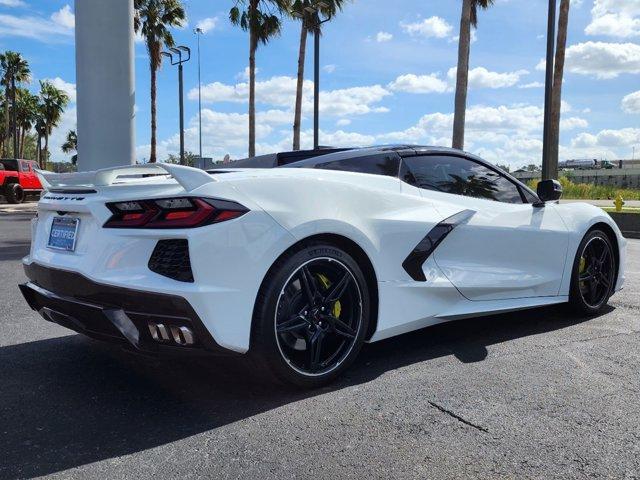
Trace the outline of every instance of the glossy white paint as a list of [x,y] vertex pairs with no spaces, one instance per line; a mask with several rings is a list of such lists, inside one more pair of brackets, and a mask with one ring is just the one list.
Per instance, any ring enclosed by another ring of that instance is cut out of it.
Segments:
[[462,209],[468,209],[476,212],[469,221],[457,227],[434,253],[435,260],[444,273],[466,298],[476,301],[499,300],[514,298],[541,297],[558,295],[563,276],[569,236],[566,225],[552,203],[541,209],[530,204],[511,204],[482,199],[463,197],[438,192],[424,191],[424,195],[430,198],[437,198],[436,208],[447,217]]
[[[316,235],[338,235],[351,241],[366,254],[375,271],[379,300],[377,327],[371,342],[444,321],[567,301],[570,270],[580,239],[595,222],[607,223],[616,233],[622,260],[625,242],[613,221],[602,210],[580,204],[550,205],[538,209],[530,205],[513,205],[415,189],[395,178],[327,170],[293,169],[250,170],[211,176],[187,167],[170,169],[173,178],[166,176],[142,179],[119,179],[107,172],[45,178],[51,187],[92,184],[98,193],[86,195],[46,193],[39,203],[39,219],[34,223],[32,249],[24,263],[36,262],[43,265],[78,272],[97,282],[128,288],[183,296],[190,302],[219,345],[240,352],[248,351],[254,303],[261,283],[277,258],[296,243]],[[110,214],[105,202],[187,195],[235,200],[252,211],[235,220],[196,229],[168,230],[102,229]],[[158,239],[188,238],[195,283],[177,282],[149,271],[146,265]],[[467,223],[455,229],[424,264],[425,282],[414,281],[402,267],[402,262],[429,231],[444,219],[467,208],[477,212]],[[55,211],[68,211],[81,219],[77,251],[71,254],[45,248]],[[622,286],[624,271],[621,267],[617,288]],[[131,167],[123,172],[139,172],[139,167]]]

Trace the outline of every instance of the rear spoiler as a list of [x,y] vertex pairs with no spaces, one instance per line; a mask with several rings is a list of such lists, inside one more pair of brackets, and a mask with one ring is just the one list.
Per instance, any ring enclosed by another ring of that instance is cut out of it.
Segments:
[[100,187],[114,185],[119,176],[144,175],[155,174],[172,176],[188,193],[206,184],[217,181],[203,170],[185,166],[162,163],[148,163],[140,165],[128,165],[103,169],[95,171],[57,174],[36,169],[37,174],[44,189],[49,190],[57,188],[76,187]]

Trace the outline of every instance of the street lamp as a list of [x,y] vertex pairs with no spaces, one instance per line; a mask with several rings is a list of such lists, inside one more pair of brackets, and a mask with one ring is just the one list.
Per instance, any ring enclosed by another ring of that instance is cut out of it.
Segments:
[[[185,46],[169,47],[170,52],[162,52],[162,54],[170,59],[171,65],[178,65],[179,83],[179,106],[180,128],[180,164],[185,166],[184,143],[184,113],[183,90],[183,64],[189,61],[191,56],[191,53],[189,48]],[[186,55],[186,58],[183,58],[183,51]],[[178,59],[174,58],[174,54]]]
[[[315,16],[315,22],[308,25],[308,29],[314,31],[314,150],[319,150],[319,106],[320,84],[320,26],[324,23],[330,20],[330,17],[320,21],[320,13],[321,9],[327,9],[328,5],[322,1],[317,1],[312,5],[305,7],[305,11],[309,14]],[[304,20],[305,16],[297,12],[293,12],[292,15]]]
[[196,28],[194,31],[197,37],[197,53],[198,75],[198,101],[199,123],[199,156],[202,160],[202,110],[201,87],[201,77],[200,44],[200,36],[204,34],[203,30],[200,28]]

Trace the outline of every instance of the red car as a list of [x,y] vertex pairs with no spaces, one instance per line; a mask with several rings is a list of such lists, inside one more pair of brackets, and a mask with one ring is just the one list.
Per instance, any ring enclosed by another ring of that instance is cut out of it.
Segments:
[[22,203],[27,195],[39,195],[43,189],[35,170],[38,166],[37,162],[29,160],[0,159],[0,195],[5,197],[8,203]]

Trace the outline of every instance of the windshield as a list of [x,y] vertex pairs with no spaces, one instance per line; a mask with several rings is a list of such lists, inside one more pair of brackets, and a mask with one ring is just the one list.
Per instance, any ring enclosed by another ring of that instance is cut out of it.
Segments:
[[16,160],[4,159],[0,159],[0,163],[4,168],[4,170],[14,171],[18,171],[18,163]]

